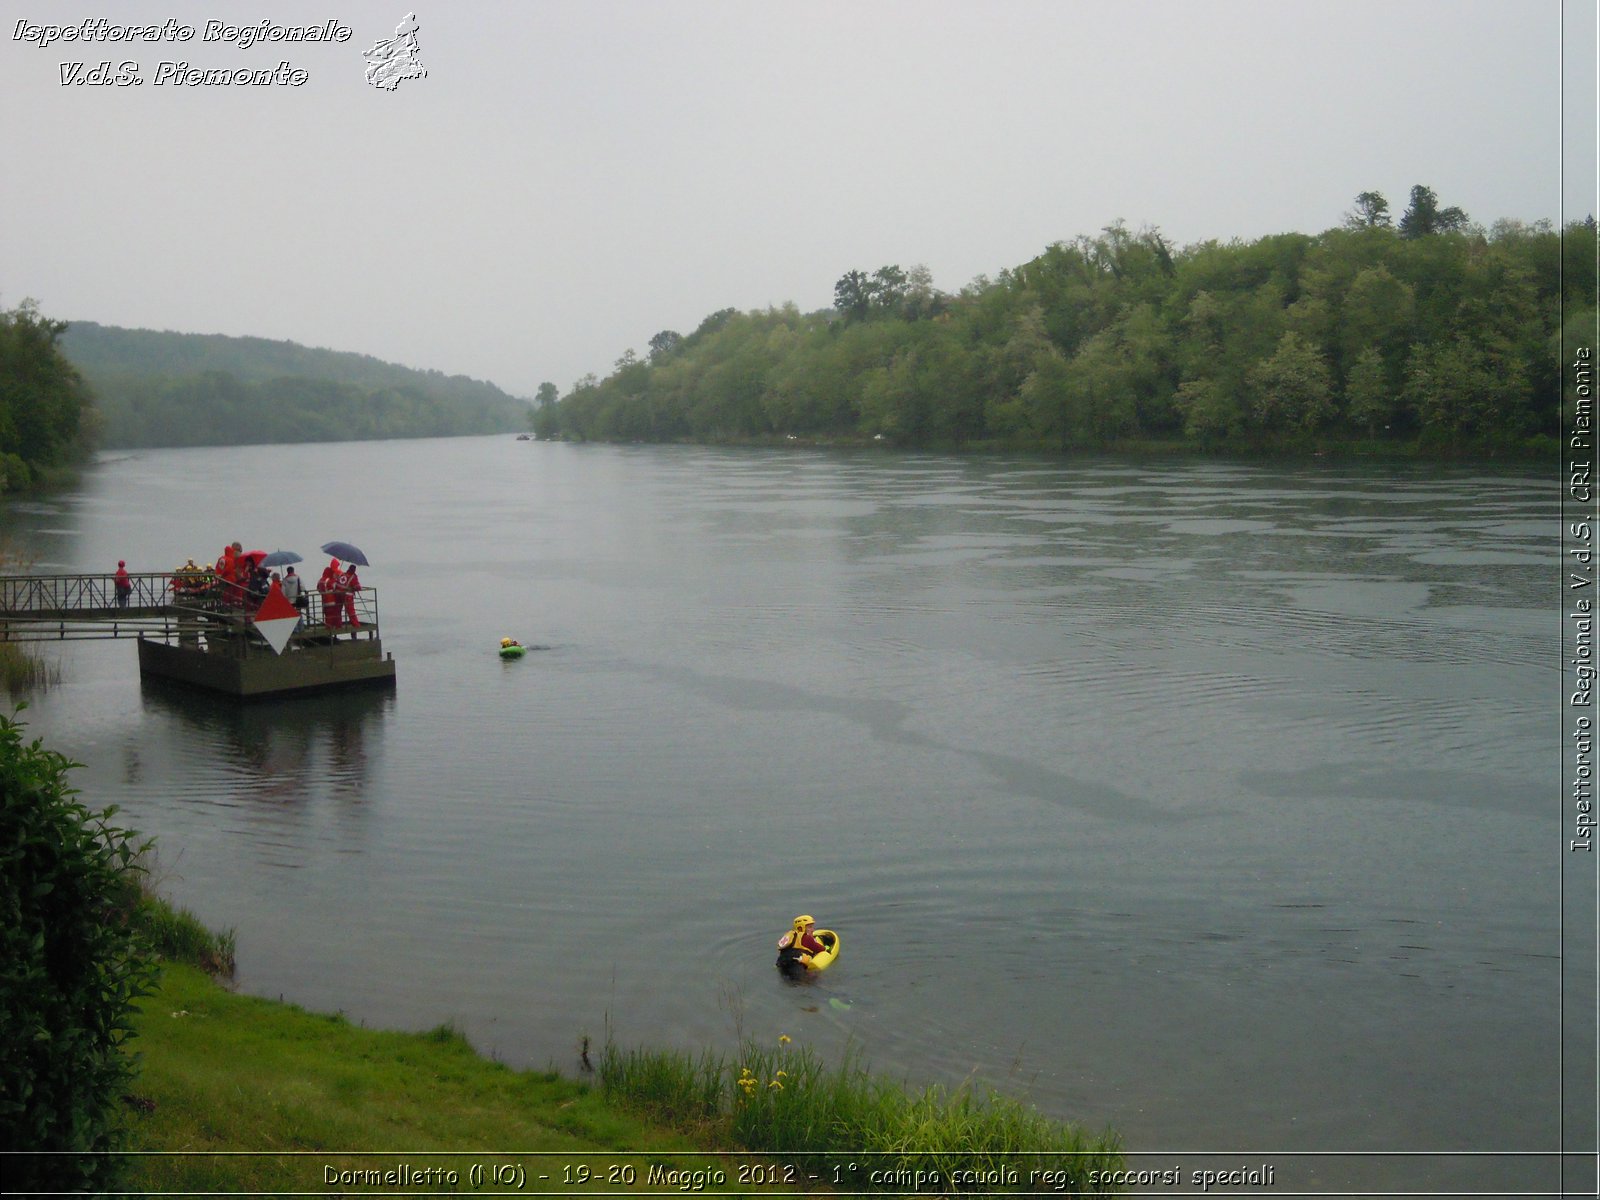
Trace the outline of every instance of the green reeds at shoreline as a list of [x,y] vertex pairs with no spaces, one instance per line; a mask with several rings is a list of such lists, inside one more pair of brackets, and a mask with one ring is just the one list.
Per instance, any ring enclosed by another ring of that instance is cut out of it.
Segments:
[[60,667],[41,658],[17,642],[0,642],[0,685],[10,696],[16,696],[38,688],[52,686],[60,682]]
[[146,888],[141,888],[132,918],[140,927],[153,951],[164,960],[191,965],[216,978],[231,978],[235,970],[236,936],[234,930],[214,931],[207,927],[188,909],[175,907]]
[[621,1049],[608,1039],[598,1069],[602,1093],[618,1104],[685,1131],[707,1144],[729,1144],[800,1166],[802,1178],[849,1191],[965,1193],[1040,1189],[1071,1195],[1109,1194],[1096,1181],[1124,1165],[1118,1137],[1110,1131],[1095,1136],[1049,1119],[1024,1104],[991,1091],[981,1096],[965,1085],[952,1093],[935,1086],[919,1092],[872,1075],[852,1050],[837,1067],[827,1068],[811,1050],[793,1046],[785,1034],[770,1048],[745,1038],[734,1061],[709,1053]]
[[[59,663],[45,661],[33,648],[33,643],[0,640],[0,687],[12,698],[22,696],[31,691],[57,685],[62,678]],[[0,574],[21,573],[32,569],[33,563],[29,555],[19,550],[6,535],[0,533]],[[4,492],[4,463],[0,461],[0,493]]]

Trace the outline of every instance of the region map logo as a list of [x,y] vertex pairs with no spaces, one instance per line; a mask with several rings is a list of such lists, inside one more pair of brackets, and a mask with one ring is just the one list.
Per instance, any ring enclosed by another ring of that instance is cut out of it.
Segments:
[[416,35],[419,26],[414,13],[408,13],[397,27],[393,38],[380,39],[362,54],[369,61],[365,71],[366,80],[373,86],[393,92],[403,80],[427,77],[427,70],[419,62],[420,48]]

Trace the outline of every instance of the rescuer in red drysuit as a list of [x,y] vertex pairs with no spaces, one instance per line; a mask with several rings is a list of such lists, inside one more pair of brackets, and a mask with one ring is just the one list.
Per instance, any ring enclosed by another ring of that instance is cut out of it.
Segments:
[[343,619],[342,598],[339,593],[339,561],[335,558],[323,572],[319,579],[318,588],[322,600],[324,623],[329,629],[337,629],[341,627]]
[[227,546],[215,566],[215,572],[222,589],[223,603],[229,607],[241,607],[243,602],[244,589],[241,579],[241,568],[247,565],[249,560],[242,558],[242,544],[237,541]]
[[363,589],[356,571],[356,566],[353,562],[348,565],[348,570],[337,575],[337,586],[346,622],[352,627],[359,627],[361,623],[357,617],[355,605],[355,593]]

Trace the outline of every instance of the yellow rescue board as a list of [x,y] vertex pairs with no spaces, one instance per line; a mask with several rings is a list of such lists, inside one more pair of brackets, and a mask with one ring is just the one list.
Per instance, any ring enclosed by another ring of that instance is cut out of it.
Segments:
[[815,971],[826,970],[837,958],[840,951],[840,938],[833,930],[819,929],[813,934],[825,947],[823,951],[806,957],[805,962],[808,969]]

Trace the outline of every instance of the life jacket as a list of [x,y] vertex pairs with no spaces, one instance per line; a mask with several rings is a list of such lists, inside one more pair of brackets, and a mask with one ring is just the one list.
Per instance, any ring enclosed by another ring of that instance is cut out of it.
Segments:
[[[778,947],[780,951],[787,951],[797,955],[817,953],[816,949],[807,948],[803,940],[804,936],[803,931],[791,928],[778,940]],[[819,941],[818,949],[822,948]]]

